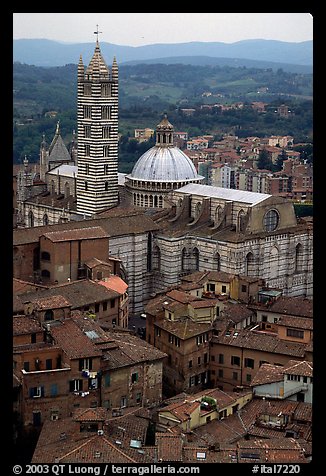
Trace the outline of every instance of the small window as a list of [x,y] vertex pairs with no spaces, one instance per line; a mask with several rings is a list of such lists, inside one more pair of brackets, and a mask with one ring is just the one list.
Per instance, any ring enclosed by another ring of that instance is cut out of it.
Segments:
[[49,309],[45,311],[44,318],[45,321],[53,320],[54,319],[54,315],[53,310]]
[[191,368],[192,368],[193,364],[193,361],[191,360],[189,360],[188,367]]
[[52,359],[46,359],[46,370],[52,370]]
[[303,339],[304,337],[304,331],[296,329],[292,329],[288,328],[286,331],[286,335],[289,337],[294,337],[299,339]]
[[79,371],[88,370],[92,370],[92,358],[83,358],[79,359]]
[[82,391],[83,387],[83,381],[80,379],[74,379],[69,382],[69,386],[70,392],[73,392]]
[[231,365],[241,366],[240,365],[240,357],[236,356],[232,356],[231,359]]
[[50,389],[50,393],[51,397],[53,397],[57,396],[58,392],[58,387],[57,383],[53,383],[55,384],[51,384]]
[[244,363],[245,367],[246,367],[254,369],[254,360],[250,358],[245,358]]
[[138,382],[138,373],[136,372],[134,373],[132,373],[131,378],[131,382],[133,383]]
[[247,286],[245,285],[241,285],[241,290],[243,293],[247,292]]
[[219,354],[219,364],[224,364],[224,354]]

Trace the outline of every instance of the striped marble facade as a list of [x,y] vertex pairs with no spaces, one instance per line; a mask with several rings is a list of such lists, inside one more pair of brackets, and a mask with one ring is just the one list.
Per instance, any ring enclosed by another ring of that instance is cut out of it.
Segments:
[[106,65],[97,42],[93,56],[86,70],[80,57],[78,68],[77,113],[78,131],[78,164],[77,187],[77,212],[91,215],[118,204],[118,66],[114,58],[111,70]]

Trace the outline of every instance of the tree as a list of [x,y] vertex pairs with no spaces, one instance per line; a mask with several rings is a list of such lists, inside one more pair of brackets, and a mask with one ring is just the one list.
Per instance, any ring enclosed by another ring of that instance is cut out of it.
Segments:
[[286,151],[283,148],[281,154],[278,155],[276,163],[274,167],[274,171],[278,171],[282,170],[283,166],[283,162],[288,158]]
[[273,166],[272,161],[269,154],[266,149],[261,149],[259,153],[259,157],[257,163],[257,168],[259,169],[263,169],[272,170]]

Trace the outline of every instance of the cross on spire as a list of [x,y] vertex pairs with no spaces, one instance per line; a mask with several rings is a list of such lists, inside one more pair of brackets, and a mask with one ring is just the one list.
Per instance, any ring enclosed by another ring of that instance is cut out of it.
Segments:
[[98,30],[94,31],[94,35],[95,33],[97,36],[97,43],[98,41],[98,35],[100,34],[103,32],[99,31],[99,25],[98,24],[96,25],[97,29]]

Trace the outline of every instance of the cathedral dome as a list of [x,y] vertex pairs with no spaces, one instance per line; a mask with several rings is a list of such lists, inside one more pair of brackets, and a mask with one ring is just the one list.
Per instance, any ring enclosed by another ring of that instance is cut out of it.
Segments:
[[185,182],[200,181],[204,178],[198,175],[194,165],[190,158],[177,147],[173,146],[173,126],[170,124],[165,115],[161,123],[157,126],[156,139],[156,145],[144,153],[138,160],[128,178],[136,180],[156,182]]
[[180,182],[197,180],[200,178],[197,173],[193,163],[181,150],[176,147],[166,147],[154,146],[141,156],[135,165],[129,177],[132,179],[147,181],[155,181]]

